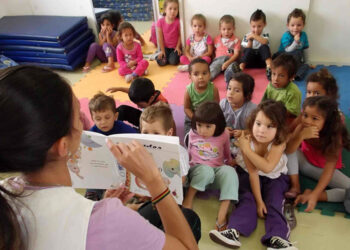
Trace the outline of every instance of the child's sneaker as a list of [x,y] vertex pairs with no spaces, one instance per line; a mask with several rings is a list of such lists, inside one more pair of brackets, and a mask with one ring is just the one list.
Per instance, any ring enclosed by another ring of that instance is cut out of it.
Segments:
[[297,223],[294,211],[293,200],[289,200],[287,199],[284,205],[284,215],[291,230],[295,228]]
[[237,73],[242,71],[241,68],[240,68],[238,63],[237,62],[233,62],[232,65],[232,71],[233,73]]
[[178,71],[183,72],[188,72],[188,70],[189,66],[187,65],[180,65],[177,67]]
[[230,248],[234,248],[235,249],[240,247],[241,245],[240,241],[239,240],[239,234],[237,230],[233,229],[228,229],[220,232],[216,230],[211,230],[209,233],[210,238],[215,242],[219,244]]
[[294,245],[287,240],[281,239],[283,238],[276,236],[272,236],[274,237],[271,237],[270,241],[269,241],[267,250],[281,249],[288,250],[299,250]]
[[266,76],[269,81],[271,81],[271,76],[272,72],[270,67],[267,67],[266,70]]

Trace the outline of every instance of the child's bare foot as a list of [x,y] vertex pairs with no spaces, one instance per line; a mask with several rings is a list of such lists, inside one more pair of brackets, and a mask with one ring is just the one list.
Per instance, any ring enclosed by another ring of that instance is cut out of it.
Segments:
[[104,73],[109,72],[115,69],[114,65],[106,65],[102,68],[102,72]]
[[296,188],[297,187],[292,187],[290,190],[285,193],[285,197],[289,199],[295,199],[297,196],[298,195],[300,194],[300,189]]

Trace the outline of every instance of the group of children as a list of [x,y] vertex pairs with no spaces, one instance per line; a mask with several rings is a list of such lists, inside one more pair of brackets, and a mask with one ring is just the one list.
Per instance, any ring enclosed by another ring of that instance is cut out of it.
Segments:
[[[345,126],[344,117],[338,107],[338,88],[335,79],[325,68],[308,76],[306,99],[301,104],[301,92],[293,80],[304,77],[307,71],[303,52],[308,46],[307,35],[302,31],[305,24],[305,14],[297,8],[288,17],[287,25],[288,30],[282,37],[279,52],[272,58],[268,44],[269,35],[263,32],[266,22],[265,14],[260,10],[254,12],[250,18],[251,32],[245,35],[242,42],[234,36],[235,24],[232,16],[226,15],[220,19],[220,35],[213,40],[205,31],[205,19],[203,15],[195,15],[191,21],[193,33],[186,42],[185,54],[181,56],[181,46],[178,17],[178,1],[166,0],[164,4],[165,16],[157,24],[161,52],[156,59],[159,65],[183,63],[178,70],[189,72],[191,82],[186,88],[184,99],[186,151],[180,149],[182,174],[188,185],[182,208],[191,209],[196,192],[211,189],[220,189],[220,205],[214,230],[209,231],[210,238],[219,244],[233,248],[240,247],[239,235],[248,236],[255,230],[258,217],[265,218],[266,233],[260,241],[270,249],[298,249],[288,241],[291,229],[297,225],[292,206],[298,203],[307,203],[306,211],[313,211],[318,201],[344,202],[346,211],[350,213],[350,179],[339,170],[342,166],[341,153],[343,148],[350,150],[350,138]],[[128,93],[130,99],[143,111],[124,105],[118,108],[98,105],[105,98],[114,99],[99,93],[90,102],[89,108],[95,125],[91,130],[105,134],[135,132],[161,134],[170,136],[176,133],[175,120],[161,110],[171,111],[165,99],[149,79],[141,77],[148,66],[136,57],[130,61],[120,64],[126,75],[127,80],[132,82],[129,88],[109,88],[109,92],[122,91]],[[251,103],[255,83],[251,76],[241,71],[248,67],[265,67],[270,80],[260,104]],[[122,23],[119,27],[122,41],[116,49],[122,51],[138,50],[139,46],[133,39],[136,33],[130,24]],[[220,101],[218,91],[211,80],[224,70],[227,87],[226,97]],[[299,172],[316,180],[317,184],[313,190],[307,189],[302,194],[299,182]],[[117,53],[118,62],[125,59],[126,52]],[[236,207],[228,218],[229,206],[233,202]],[[241,46],[243,46],[243,57],[239,59]],[[128,126],[120,121],[128,121],[134,128]],[[121,122],[123,127],[116,128]],[[215,57],[212,61],[215,46]]]
[[[219,21],[219,28],[220,34],[213,39],[206,31],[206,18],[201,14],[194,15],[191,20],[192,34],[187,38],[183,54],[182,51],[179,16],[179,5],[178,0],[165,0],[163,17],[157,21],[157,32],[152,33],[151,41],[157,42],[161,50],[155,58],[160,67],[168,64],[175,65],[182,64],[178,67],[179,71],[189,71],[188,66],[193,59],[201,58],[207,61],[210,66],[211,80],[215,79],[223,71],[227,83],[234,73],[240,72],[246,68],[266,67],[266,74],[269,81],[271,76],[271,63],[272,59],[283,53],[292,54],[297,63],[297,72],[295,76],[297,80],[303,79],[309,67],[305,62],[304,50],[309,47],[307,36],[303,30],[306,18],[301,9],[295,9],[288,15],[287,22],[288,31],[283,34],[278,52],[272,55],[269,46],[269,34],[263,32],[266,25],[266,16],[262,10],[257,10],[250,16],[250,32],[245,35],[242,41],[234,34],[236,28],[234,16],[224,14]],[[89,71],[92,60],[96,57],[103,62],[109,62],[103,67],[102,72],[108,72],[115,69],[114,63],[116,59],[120,66],[119,73],[129,83],[134,79],[147,74],[148,62],[143,59],[141,47],[145,42],[130,23],[124,22],[119,12],[111,11],[100,18],[100,30],[97,43],[91,44],[83,71]],[[133,41],[137,39],[140,43]]]

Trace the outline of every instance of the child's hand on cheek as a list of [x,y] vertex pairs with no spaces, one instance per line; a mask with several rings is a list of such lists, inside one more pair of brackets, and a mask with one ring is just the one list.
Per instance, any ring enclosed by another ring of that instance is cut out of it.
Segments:
[[319,138],[319,133],[318,128],[314,126],[309,126],[311,127],[304,127],[301,132],[303,139],[308,139]]
[[300,41],[300,33],[299,33],[294,36],[294,40],[298,42]]

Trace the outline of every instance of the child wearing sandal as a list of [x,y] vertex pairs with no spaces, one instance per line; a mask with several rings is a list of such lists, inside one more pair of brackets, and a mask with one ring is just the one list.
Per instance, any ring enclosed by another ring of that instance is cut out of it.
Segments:
[[287,157],[284,152],[286,145],[287,130],[286,123],[286,109],[281,102],[277,102],[273,100],[268,100],[259,104],[257,108],[251,114],[247,122],[248,133],[242,133],[236,144],[240,149],[236,158],[236,163],[241,167],[237,167],[237,171],[239,175],[239,202],[236,208],[231,214],[228,225],[228,229],[222,232],[215,230],[210,231],[210,236],[212,240],[222,245],[228,246],[232,248],[237,248],[241,246],[239,239],[240,234],[247,237],[256,229],[258,216],[265,219],[265,234],[260,241],[270,249],[288,249],[292,250],[297,249],[288,240],[290,232],[286,219],[283,215],[284,193],[288,188],[289,180],[287,175]]
[[117,57],[120,67],[118,71],[121,76],[125,76],[126,83],[132,82],[135,78],[142,76],[146,73],[148,65],[148,61],[144,60],[140,44],[134,40],[136,32],[134,28],[129,22],[124,22],[119,25],[118,31],[122,39],[122,40],[117,47]]
[[192,118],[192,128],[189,134],[188,150],[190,157],[190,168],[188,176],[190,185],[183,202],[183,207],[192,209],[193,199],[198,191],[204,191],[207,189],[220,189],[220,206],[217,217],[216,225],[216,229],[220,231],[226,229],[227,219],[227,214],[231,201],[238,202],[238,178],[234,167],[231,166],[232,162],[230,151],[229,135],[225,128],[226,123],[222,112],[218,103],[211,101],[200,104],[196,110]]
[[110,14],[107,13],[102,15],[100,25],[101,29],[99,33],[98,39],[98,43],[95,42],[90,45],[87,56],[85,64],[83,68],[83,72],[88,72],[91,68],[91,63],[96,56],[101,62],[107,62],[107,65],[103,66],[102,72],[107,72],[111,71],[115,69],[114,63],[116,59],[115,57],[116,53],[115,52],[115,48],[118,43],[118,37],[117,33],[114,29],[114,26],[112,18]]

